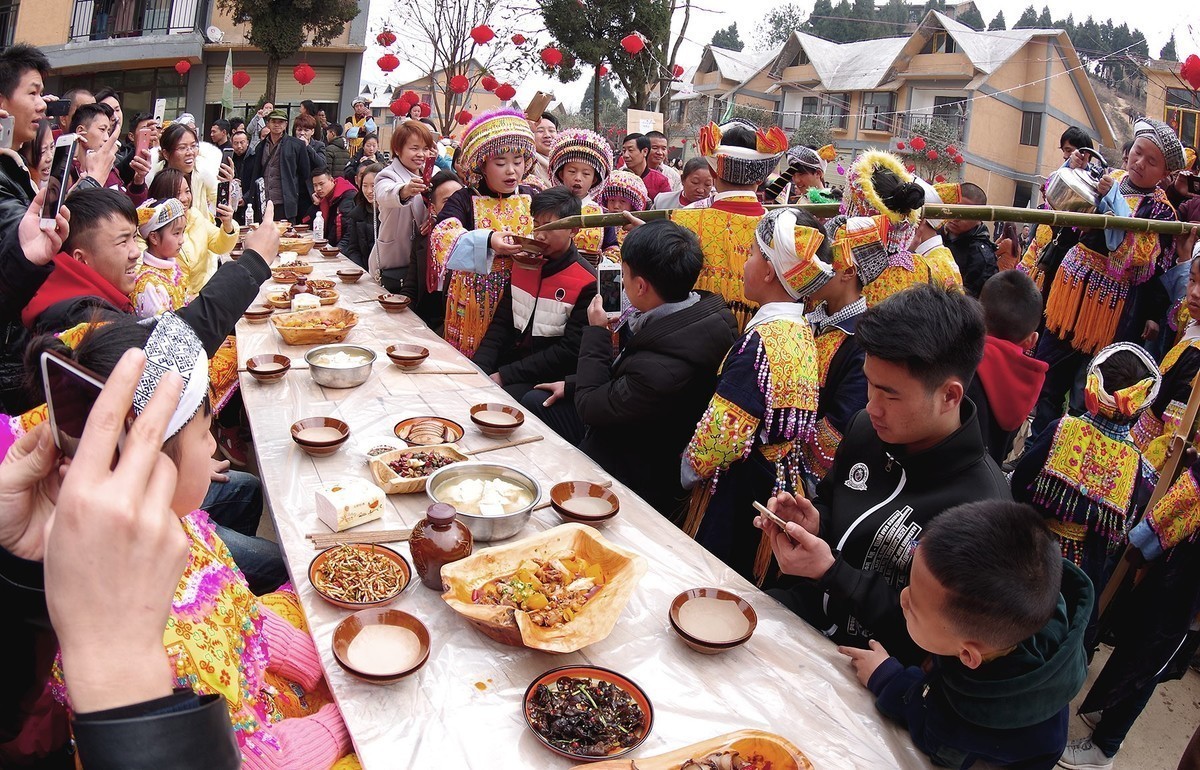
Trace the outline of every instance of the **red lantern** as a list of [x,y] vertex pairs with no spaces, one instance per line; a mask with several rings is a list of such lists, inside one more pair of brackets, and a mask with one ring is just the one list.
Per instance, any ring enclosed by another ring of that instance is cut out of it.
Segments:
[[238,70],[233,73],[232,78],[232,83],[239,91],[249,84],[251,77],[244,71]]
[[906,149],[906,143],[903,141],[899,141],[897,144],[897,148],[898,150],[902,150]]
[[609,69],[606,65],[602,64],[598,67],[597,74],[599,77],[603,77],[609,73]]
[[916,170],[916,166],[913,164],[910,164],[906,165],[906,170],[910,173],[914,173]]
[[645,42],[641,36],[635,33],[625,36],[620,42],[623,49],[631,55],[635,55],[645,48]]
[[378,59],[377,62],[379,69],[386,73],[389,73],[397,69],[400,63],[398,58],[389,52]]
[[419,95],[415,91],[407,90],[401,94],[401,99],[410,103],[410,105],[419,103],[421,100]]
[[407,113],[411,107],[410,103],[401,99],[395,99],[389,106],[390,111],[394,116],[401,117],[407,114]]
[[936,161],[939,157],[939,153],[935,150],[929,150],[926,154],[927,159],[931,161]]
[[519,46],[525,44],[527,40],[523,34],[517,33],[512,36],[511,39],[514,44]]
[[514,98],[516,94],[516,89],[511,85],[506,83],[499,86],[495,91],[496,96],[503,101],[508,101]]
[[910,143],[913,149],[917,151],[921,151],[925,149],[926,143],[924,139],[920,136],[916,136],[911,139]]
[[480,79],[480,84],[487,92],[493,92],[499,87],[499,82],[492,75],[485,75]]
[[315,79],[316,74],[312,67],[306,62],[302,62],[293,69],[293,77],[302,87],[307,85]]
[[945,150],[946,154],[950,156],[954,156],[958,154],[958,150],[957,150],[956,146],[951,144],[946,146]]
[[429,117],[431,114],[431,107],[428,103],[422,102],[418,105],[420,109],[420,117],[423,118]]
[[1200,58],[1195,54],[1191,54],[1185,60],[1181,66],[1180,74],[1191,86],[1193,90],[1200,90]]
[[556,48],[552,46],[548,46],[540,51],[540,56],[545,65],[551,68],[558,66],[563,61],[563,54]]
[[965,162],[965,158],[961,155],[958,155],[953,158],[954,163],[961,165]]
[[376,39],[378,44],[383,47],[388,47],[395,43],[397,36],[389,30],[384,30],[378,34]]
[[679,79],[684,73],[684,68],[680,65],[676,64],[673,68],[673,75],[675,79]]
[[456,75],[451,78],[449,82],[450,90],[455,93],[465,93],[470,87],[469,79],[463,75]]
[[468,124],[472,120],[473,116],[472,113],[466,110],[462,110],[456,114],[455,118],[457,123],[464,125]]
[[484,45],[491,41],[495,36],[494,32],[488,25],[479,25],[472,29],[469,34],[476,45]]
[[175,71],[182,77],[186,75],[191,70],[191,63],[185,59],[180,59],[174,66]]
[[935,183],[944,183],[946,180],[945,176],[941,174],[937,174],[934,179]]

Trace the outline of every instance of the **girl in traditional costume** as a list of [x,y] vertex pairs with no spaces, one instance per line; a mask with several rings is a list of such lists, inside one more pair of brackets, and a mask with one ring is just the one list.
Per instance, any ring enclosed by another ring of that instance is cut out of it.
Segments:
[[[602,189],[606,180],[612,172],[612,151],[606,140],[598,134],[586,130],[568,129],[558,134],[549,156],[549,172],[556,183],[566,186],[581,201],[582,215],[603,214],[602,206],[591,197],[597,189]],[[604,249],[618,244],[615,228],[592,227],[579,229],[574,239],[578,251],[596,264]]]
[[[929,269],[931,282],[951,290],[963,291],[963,281],[961,272],[950,250],[943,242],[940,230],[943,220],[923,217],[919,222],[911,242],[910,251],[924,259]],[[947,183],[931,184],[916,176],[915,180],[925,192],[925,204],[956,204],[961,202],[961,192],[959,184]]]
[[188,297],[184,271],[177,260],[184,237],[188,211],[177,198],[168,198],[162,201],[149,200],[137,210],[139,234],[146,245],[130,299],[138,318],[146,318],[156,316],[166,311],[177,310],[186,304]]
[[745,578],[763,582],[770,562],[770,545],[753,525],[753,501],[764,501],[780,490],[794,492],[803,488],[801,447],[812,440],[818,402],[817,350],[802,302],[833,278],[828,242],[815,217],[795,209],[775,209],[760,220],[743,272],[746,298],[760,307],[723,362],[716,391],[683,455],[681,478],[684,487],[695,489],[684,530]]
[[859,155],[847,173],[847,192],[842,205],[842,213],[826,224],[827,231],[833,234],[834,248],[849,248],[853,253],[868,306],[872,306],[915,283],[931,281],[931,272],[924,259],[909,249],[919,221],[919,210],[925,202],[925,192],[894,154],[883,151],[868,151]]
[[[150,186],[150,197],[157,200],[163,200],[174,197],[182,203],[187,212],[184,236],[177,258],[184,272],[188,297],[194,297],[207,283],[219,266],[219,257],[229,253],[237,243],[238,229],[232,218],[233,210],[227,205],[216,206],[216,212],[222,223],[219,228],[207,213],[201,213],[193,203],[193,195],[187,175],[172,168],[168,168],[159,172]],[[193,175],[191,179],[197,179],[199,175]]]
[[[163,450],[181,470],[172,505],[190,542],[188,562],[176,590],[164,637],[176,684],[202,695],[224,695],[245,767],[254,770],[330,767],[351,750],[348,731],[324,684],[320,659],[294,593],[285,590],[255,598],[204,510],[196,510],[210,484],[207,472],[195,473],[197,467],[206,467],[215,447],[209,430],[210,414],[207,404],[207,362],[201,343],[189,326],[172,313],[165,313],[151,326],[124,320],[89,329],[72,350],[61,350],[92,370],[106,376],[129,347],[144,347],[148,363],[134,397],[134,412],[139,415],[166,372],[175,371],[185,382],[178,405],[169,425]],[[56,663],[54,692],[64,704],[69,698]]]
[[[649,205],[649,197],[643,180],[635,174],[619,168],[611,173],[598,194],[598,203],[608,212],[629,212],[634,213],[646,210]],[[604,258],[617,264],[621,263],[620,248],[631,226],[615,227],[615,242],[606,245],[602,253]]]
[[468,176],[468,186],[451,195],[439,213],[438,220],[429,237],[429,255],[432,278],[439,287],[447,285],[444,338],[468,357],[473,355],[490,322],[502,294],[511,277],[512,257],[524,248],[512,241],[511,235],[529,236],[533,227],[530,205],[535,190],[520,183],[533,163],[534,137],[523,114],[512,109],[499,109],[482,114],[468,125],[460,146],[459,159]]

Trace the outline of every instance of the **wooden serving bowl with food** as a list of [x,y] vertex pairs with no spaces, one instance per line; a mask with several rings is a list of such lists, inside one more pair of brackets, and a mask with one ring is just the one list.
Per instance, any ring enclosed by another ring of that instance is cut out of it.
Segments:
[[386,494],[411,494],[425,491],[428,478],[437,470],[453,463],[462,462],[468,459],[455,445],[444,444],[440,445],[410,447],[380,454],[371,458],[368,464],[375,482]]
[[[768,767],[772,770],[814,770],[814,766],[801,749],[785,738],[769,732],[753,729],[745,729],[712,738],[656,756],[637,758],[636,763],[637,770],[709,770],[713,768],[728,768],[732,770],[760,770]],[[607,759],[600,762],[577,765],[571,770],[630,770],[630,759]]]
[[[489,638],[505,644],[558,653],[573,652],[608,637],[646,567],[644,557],[608,542],[595,529],[579,524],[564,524],[520,541],[477,551],[465,559],[444,566],[441,577],[447,589],[441,598]],[[540,585],[535,591],[532,582],[523,579],[536,576]]]
[[384,606],[395,600],[411,581],[411,568],[403,556],[394,550],[378,544],[350,543],[336,546],[321,552],[311,561],[308,573],[309,580],[317,594],[335,606],[355,610],[360,610]]
[[411,446],[426,446],[440,444],[449,444],[459,441],[464,435],[464,428],[456,422],[445,418],[434,416],[420,416],[405,419],[398,422],[394,427],[394,435]]
[[312,238],[300,236],[285,236],[281,234],[279,247],[280,251],[287,251],[294,252],[298,255],[303,256],[308,254],[314,246]]
[[344,308],[332,307],[273,316],[271,322],[286,344],[297,346],[334,343],[342,342],[358,322],[358,315]]

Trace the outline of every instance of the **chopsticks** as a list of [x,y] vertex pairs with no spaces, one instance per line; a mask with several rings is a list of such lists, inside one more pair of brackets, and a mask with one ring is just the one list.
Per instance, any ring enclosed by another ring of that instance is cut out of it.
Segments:
[[515,440],[500,444],[482,448],[464,451],[463,454],[470,456],[492,451],[509,448],[541,441],[545,438],[541,435],[532,436]]
[[[543,502],[540,502],[532,509],[533,511],[542,510],[551,506],[552,502],[548,499]],[[605,481],[601,482],[593,482],[606,489],[613,487],[612,486],[612,481]]]
[[358,543],[377,544],[409,541],[412,529],[385,529],[360,532],[326,532],[310,533],[305,537],[312,541],[315,549],[321,550],[336,545],[351,543]]

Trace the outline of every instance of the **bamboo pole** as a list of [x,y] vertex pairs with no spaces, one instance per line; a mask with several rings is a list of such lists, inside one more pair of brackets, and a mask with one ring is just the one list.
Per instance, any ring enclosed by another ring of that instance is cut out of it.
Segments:
[[[922,216],[937,219],[954,219],[1009,222],[1020,224],[1040,224],[1097,229],[1112,229],[1172,235],[1182,235],[1196,228],[1195,224],[1110,215],[998,206],[928,204],[921,211]],[[628,224],[622,212],[604,214],[588,214],[565,218],[535,228],[535,232],[563,229],[621,226]],[[818,218],[828,218],[838,215],[840,204],[768,205],[767,209],[794,208],[806,211]],[[633,213],[636,218],[646,221],[668,217],[671,211],[656,209]]]

